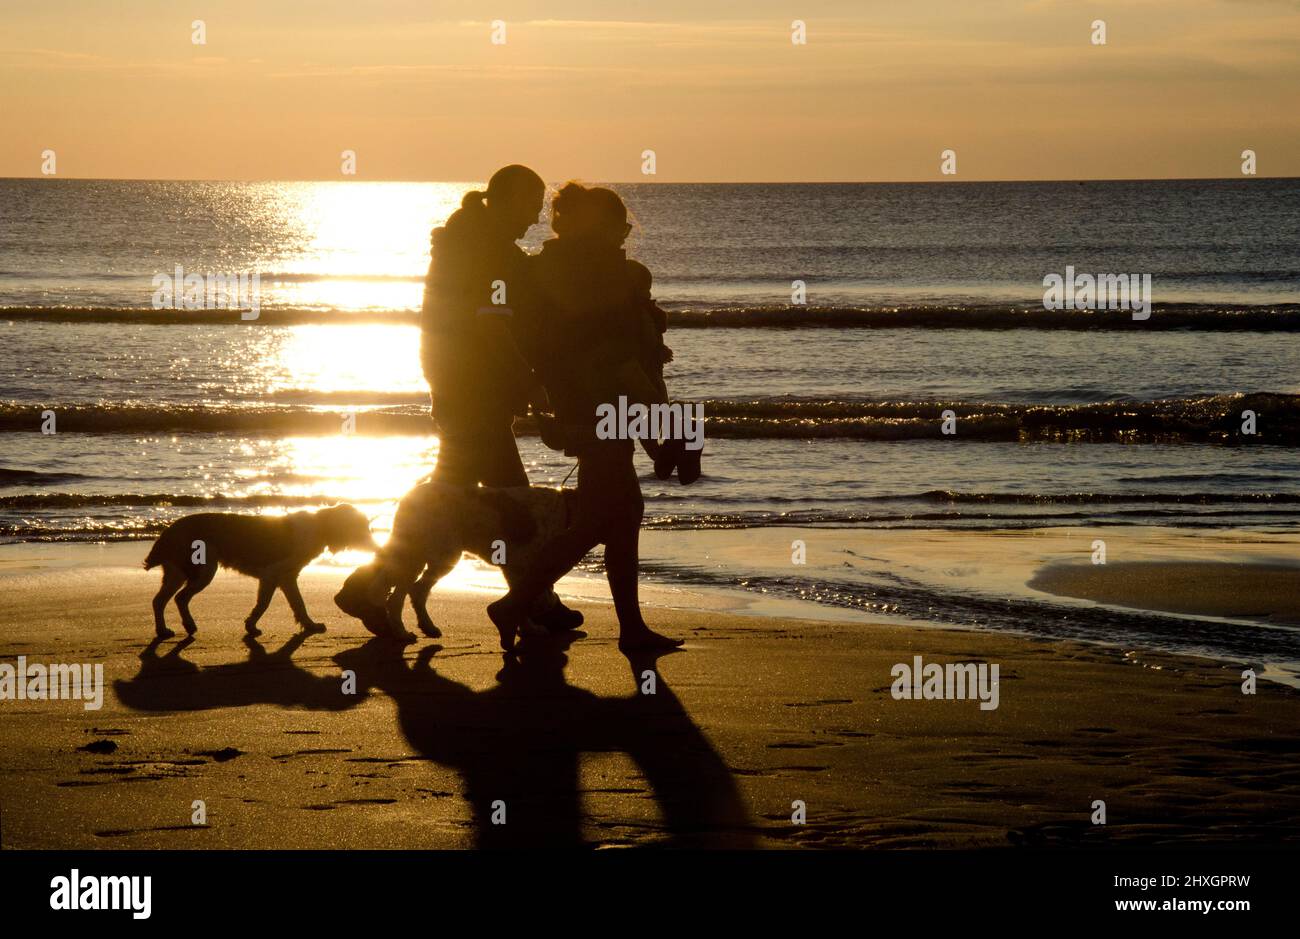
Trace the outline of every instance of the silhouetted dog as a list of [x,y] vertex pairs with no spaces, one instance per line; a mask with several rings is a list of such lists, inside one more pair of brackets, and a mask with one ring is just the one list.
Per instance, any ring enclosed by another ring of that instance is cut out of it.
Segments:
[[318,632],[326,627],[310,619],[295,581],[303,568],[327,548],[333,553],[348,548],[376,551],[366,516],[353,506],[344,504],[314,512],[299,512],[279,517],[238,515],[226,513],[200,513],[177,520],[158,537],[143,564],[146,570],[162,565],[163,583],[153,601],[156,632],[165,639],[176,634],[166,626],[164,611],[173,594],[186,632],[192,635],[198,628],[188,608],[192,597],[209,585],[220,565],[258,579],[259,587],[255,606],[244,623],[250,636],[261,633],[256,626],[278,586],[288,601],[301,628]]
[[[416,637],[401,622],[402,603],[408,596],[420,630],[431,638],[442,635],[428,614],[425,604],[432,587],[453,568],[466,551],[502,568],[507,581],[536,562],[540,546],[568,525],[576,499],[575,491],[541,487],[479,488],[427,482],[414,487],[399,503],[390,540],[377,553],[375,561],[351,574],[334,600],[343,611],[360,619],[374,634],[410,641]],[[560,604],[552,592],[550,602]]]

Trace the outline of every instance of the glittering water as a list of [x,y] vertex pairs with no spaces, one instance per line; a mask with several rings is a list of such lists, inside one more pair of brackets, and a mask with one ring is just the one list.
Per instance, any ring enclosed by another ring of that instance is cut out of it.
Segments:
[[[1294,531],[1300,514],[1295,454],[1300,442],[1300,181],[893,185],[620,185],[638,221],[630,250],[655,272],[657,295],[674,314],[669,382],[676,396],[709,402],[705,478],[690,488],[654,479],[641,457],[649,527],[674,530],[790,526],[981,529],[1128,524]],[[458,204],[467,184],[209,183],[0,180],[0,539],[142,538],[196,507],[272,512],[348,499],[387,525],[398,498],[433,466],[438,445],[429,428],[415,327],[430,230]],[[1089,328],[1042,317],[1042,277],[1070,265],[1081,271],[1152,274],[1158,309],[1147,326],[1119,313]],[[258,272],[263,313],[258,320],[150,310],[155,274]],[[573,464],[526,434],[520,442],[533,481],[559,484]],[[790,307],[792,280],[806,282],[809,307]],[[956,434],[938,432],[943,410],[957,414]],[[59,433],[40,434],[43,411],[55,412]],[[1244,410],[1256,413],[1257,435],[1240,434]],[[534,249],[547,232],[538,225],[524,242]]]

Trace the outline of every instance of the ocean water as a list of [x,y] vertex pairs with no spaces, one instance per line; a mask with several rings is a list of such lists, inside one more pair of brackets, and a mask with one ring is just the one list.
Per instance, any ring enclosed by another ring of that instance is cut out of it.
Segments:
[[[864,185],[618,185],[638,221],[629,249],[655,273],[656,295],[672,313],[670,387],[676,396],[706,402],[705,478],[691,488],[655,479],[642,459],[649,527],[663,529],[814,527],[990,529],[1133,525],[1295,532],[1300,515],[1300,374],[1300,180]],[[203,508],[274,512],[348,499],[387,524],[397,500],[437,459],[416,352],[415,326],[430,230],[454,208],[469,184],[243,183],[0,180],[0,540],[119,540],[152,536],[177,515]],[[1044,311],[1043,276],[1069,267],[1081,272],[1150,274],[1155,308],[1147,322],[1122,312]],[[251,323],[228,311],[152,310],[153,277],[180,266],[188,273],[259,273],[261,316]],[[522,449],[534,482],[560,483],[573,465],[520,427]],[[806,283],[807,304],[791,304],[791,281]],[[54,411],[58,433],[41,434],[42,412]],[[547,232],[540,224],[524,242],[535,249]],[[1255,434],[1242,434],[1245,411],[1254,413]],[[950,409],[957,433],[940,432]]]
[[[852,184],[616,185],[637,221],[629,248],[655,273],[658,297],[669,306],[691,308],[779,308],[790,304],[790,281],[805,280],[809,306],[854,309],[876,306],[958,306],[969,310],[1014,301],[1041,302],[1043,275],[1072,266],[1079,272],[1150,273],[1157,301],[1228,305],[1300,302],[1300,180],[1247,179],[1143,182]],[[430,226],[453,210],[470,184],[342,183],[261,183],[0,180],[0,305],[147,308],[154,274],[173,270],[262,273],[263,305],[332,310],[418,310]],[[535,248],[546,234],[540,225],[525,243]]]

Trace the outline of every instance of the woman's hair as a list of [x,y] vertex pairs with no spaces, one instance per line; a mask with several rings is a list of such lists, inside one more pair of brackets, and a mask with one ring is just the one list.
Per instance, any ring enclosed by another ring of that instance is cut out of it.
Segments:
[[518,164],[512,164],[497,170],[489,180],[486,191],[472,190],[466,193],[461,201],[462,208],[471,209],[483,206],[485,199],[493,199],[508,203],[523,195],[530,195],[543,192],[546,188],[545,183],[536,172],[525,166]]
[[561,188],[552,202],[552,228],[559,236],[588,234],[599,232],[617,235],[620,242],[629,230],[627,207],[619,195],[612,190],[602,187],[589,188],[572,180]]

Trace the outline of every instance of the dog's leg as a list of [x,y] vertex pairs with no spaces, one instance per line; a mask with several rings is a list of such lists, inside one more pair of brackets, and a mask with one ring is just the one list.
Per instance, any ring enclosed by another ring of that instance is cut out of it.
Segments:
[[208,586],[214,578],[217,568],[217,563],[211,563],[191,573],[185,585],[176,596],[176,604],[181,615],[182,624],[188,634],[192,635],[196,632],[198,627],[189,610],[189,603],[192,598]]
[[402,621],[402,607],[404,601],[414,586],[414,582],[421,569],[418,561],[414,567],[405,564],[388,566],[387,572],[393,581],[393,586],[384,603],[386,619],[390,636],[403,643],[413,642],[417,638],[415,634],[406,629]]
[[384,606],[390,590],[393,578],[384,563],[378,561],[373,565],[374,573],[366,587],[365,592],[366,600],[375,605]]
[[291,608],[297,622],[304,631],[319,632],[326,629],[325,624],[311,620],[297,585],[296,580],[299,570],[294,570],[283,575],[280,580],[280,588]]
[[441,632],[429,616],[426,605],[429,594],[438,581],[453,569],[459,557],[438,557],[429,560],[423,573],[410,588],[409,593],[411,606],[416,616],[418,628],[427,636],[435,638],[441,637]]
[[[374,575],[371,579],[366,591],[366,597],[369,607],[366,615],[362,617],[367,628],[377,636],[392,638],[394,633],[387,607],[394,576],[391,572],[386,558],[378,558],[374,565]],[[399,621],[398,633],[402,632]]]
[[402,641],[410,641],[417,637],[405,628],[401,618],[402,606],[410,587],[410,578],[403,578],[393,589],[386,602],[386,613],[392,637]]
[[426,566],[420,577],[412,584],[409,590],[409,601],[416,618],[418,629],[428,637],[437,638],[441,637],[441,632],[429,616],[426,605],[428,596],[439,576],[432,568]]
[[167,563],[163,568],[163,579],[159,590],[152,602],[156,633],[159,638],[171,638],[176,634],[167,627],[165,620],[165,609],[167,604],[185,582],[184,572]]
[[401,617],[402,604],[423,566],[423,562],[418,557],[404,551],[385,552],[379,567],[381,575],[372,586],[372,599],[382,606],[386,629],[389,636],[403,642],[415,641],[416,636],[404,627]]
[[262,634],[257,624],[272,600],[277,584],[274,578],[265,576],[259,579],[258,591],[255,605],[245,621],[246,634],[254,636]]

